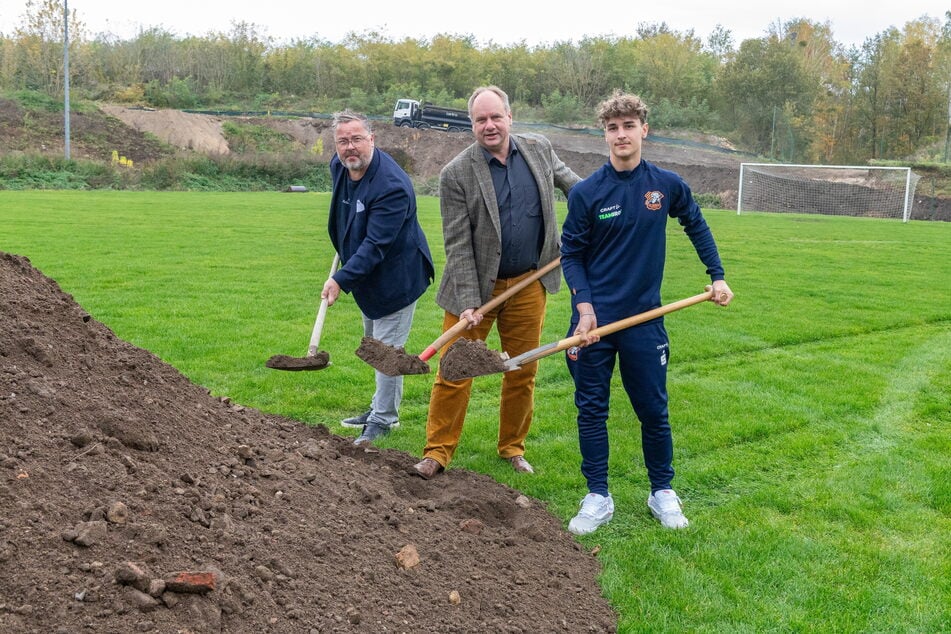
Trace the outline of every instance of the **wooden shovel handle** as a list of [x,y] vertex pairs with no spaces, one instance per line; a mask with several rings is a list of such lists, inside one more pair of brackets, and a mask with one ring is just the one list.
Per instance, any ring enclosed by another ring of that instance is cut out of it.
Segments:
[[[322,330],[324,323],[328,306],[328,300],[324,297],[320,303],[315,323],[312,331],[308,349],[307,357],[313,357],[317,354]],[[330,277],[336,272],[339,262],[339,254],[335,253],[330,272]]]
[[[608,324],[594,329],[588,334],[595,334],[601,336],[613,333],[656,318],[695,304],[710,300],[713,295],[712,289],[708,287],[704,293],[670,303]],[[506,370],[514,369],[582,343],[584,338],[580,335],[574,335],[529,351],[505,361]]]
[[[560,255],[530,275],[490,300],[474,312],[484,314],[490,311],[523,289],[560,265]],[[467,328],[469,322],[465,319],[460,319],[455,325],[448,329],[422,352],[419,357],[422,361],[426,361],[433,357],[440,348],[460,334]]]

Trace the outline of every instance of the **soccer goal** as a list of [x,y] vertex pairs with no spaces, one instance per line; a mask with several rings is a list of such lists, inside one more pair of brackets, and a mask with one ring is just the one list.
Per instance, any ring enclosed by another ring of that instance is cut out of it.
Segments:
[[850,166],[743,163],[740,170],[737,212],[752,211],[858,216],[882,218],[901,218],[905,223],[910,219],[914,198],[914,191],[920,176],[905,167]]

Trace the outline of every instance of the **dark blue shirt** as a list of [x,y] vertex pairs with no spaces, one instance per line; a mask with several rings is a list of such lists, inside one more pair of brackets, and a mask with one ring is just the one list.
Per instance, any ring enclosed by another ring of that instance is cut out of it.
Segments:
[[343,187],[335,202],[333,212],[336,216],[336,225],[338,229],[337,241],[342,242],[345,228],[348,226],[348,217],[351,212],[351,203],[357,184],[348,175],[343,180]]
[[515,277],[537,268],[544,234],[544,224],[538,187],[532,172],[516,146],[514,139],[510,139],[509,153],[505,165],[483,148],[492,178],[500,214],[501,242],[501,257],[498,275],[499,279]]

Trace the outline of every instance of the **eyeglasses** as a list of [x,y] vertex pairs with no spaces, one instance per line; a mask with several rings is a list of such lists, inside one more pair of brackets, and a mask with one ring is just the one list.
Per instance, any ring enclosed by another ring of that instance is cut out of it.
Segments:
[[352,144],[355,147],[361,145],[368,140],[368,137],[359,136],[355,136],[350,138],[340,138],[335,141],[337,147],[342,149]]

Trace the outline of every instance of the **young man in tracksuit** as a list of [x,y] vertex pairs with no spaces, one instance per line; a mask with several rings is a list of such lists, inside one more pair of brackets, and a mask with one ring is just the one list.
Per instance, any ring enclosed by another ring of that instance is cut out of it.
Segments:
[[608,488],[608,415],[610,386],[616,360],[620,367],[621,379],[640,424],[644,459],[651,488],[647,506],[666,528],[682,528],[688,525],[680,500],[672,488],[672,436],[668,420],[667,365],[671,353],[662,317],[603,337],[587,334],[595,328],[660,306],[666,247],[666,226],[668,217],[677,219],[691,241],[712,282],[712,301],[726,307],[734,297],[725,279],[715,240],[687,184],[676,174],[641,159],[641,145],[648,132],[647,108],[638,96],[617,92],[599,105],[598,116],[609,150],[609,162],[572,189],[568,197],[568,214],[562,229],[562,268],[572,296],[573,313],[569,333],[584,337],[583,346],[567,350],[567,365],[575,383],[575,399],[582,463],[581,468],[589,490],[578,513],[568,524],[574,534],[588,534],[612,518],[615,507]]

